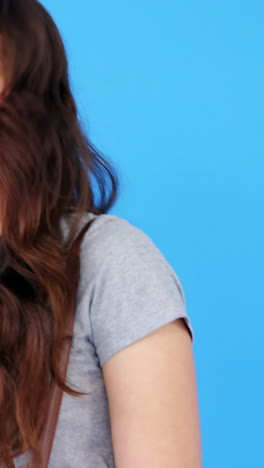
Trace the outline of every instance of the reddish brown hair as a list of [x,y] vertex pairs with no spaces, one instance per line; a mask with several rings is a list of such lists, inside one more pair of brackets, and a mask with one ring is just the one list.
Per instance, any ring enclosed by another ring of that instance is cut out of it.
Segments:
[[[118,176],[110,163],[92,144],[84,133],[77,115],[76,105],[70,89],[67,60],[62,40],[56,26],[47,11],[35,0],[0,0],[0,61],[4,72],[5,88],[1,96],[0,113],[0,222],[1,226],[0,247],[0,466],[7,467],[10,459],[32,448],[35,461],[39,462],[37,443],[46,415],[51,381],[55,380],[67,392],[74,395],[78,394],[69,388],[61,377],[59,366],[63,324],[66,318],[68,297],[72,292],[71,277],[66,267],[69,249],[76,235],[80,219],[83,213],[88,211],[97,214],[107,213],[116,200],[119,186]],[[60,219],[70,213],[73,221],[67,239],[63,241],[60,229]],[[97,183],[99,196],[96,203],[91,175]]]

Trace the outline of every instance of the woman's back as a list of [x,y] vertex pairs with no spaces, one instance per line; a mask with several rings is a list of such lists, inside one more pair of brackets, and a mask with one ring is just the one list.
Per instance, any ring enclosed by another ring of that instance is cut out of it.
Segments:
[[[79,391],[92,392],[88,396],[74,397],[64,392],[50,462],[50,468],[75,468],[79,466],[97,468],[115,468],[107,396],[101,366],[113,355],[154,330],[178,317],[184,317],[192,335],[193,331],[185,307],[182,288],[176,274],[163,255],[146,234],[123,218],[109,214],[97,215],[86,212],[81,222],[80,228],[92,218],[98,217],[83,238],[80,255],[80,280],[78,288],[74,338],[68,368],[68,383]],[[67,234],[70,218],[64,217],[61,224],[63,235]],[[24,456],[20,456],[15,463],[16,468],[25,468]],[[159,306],[161,299],[164,306],[162,311]],[[144,290],[144,295],[138,293]]]

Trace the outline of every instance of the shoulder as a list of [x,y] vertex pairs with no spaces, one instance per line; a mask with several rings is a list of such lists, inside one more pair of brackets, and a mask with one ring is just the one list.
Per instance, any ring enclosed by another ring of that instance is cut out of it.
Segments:
[[[157,279],[166,281],[169,275],[173,281],[173,288],[175,285],[181,298],[185,303],[184,291],[179,278],[175,271],[163,253],[148,234],[131,222],[124,218],[115,215],[107,214],[96,216],[94,221],[84,237],[81,253],[82,257],[90,261],[94,271],[99,271],[107,273],[118,274],[118,272],[126,275],[139,273],[145,275],[145,280],[153,278],[155,275]],[[84,223],[90,219],[88,216]]]
[[[154,244],[151,238],[142,230],[124,218],[115,215],[107,214],[104,214],[93,217],[95,218],[93,223],[85,236],[85,238],[97,243],[107,248],[107,253],[111,254],[113,249],[122,251],[129,247],[138,247],[143,244],[148,248],[153,248]],[[87,221],[91,218],[87,217]]]
[[163,325],[179,317],[184,318],[193,338],[193,330],[186,310],[184,292],[179,278],[175,271],[151,238],[144,231],[125,219],[114,215],[98,215],[85,235],[81,248],[81,266],[82,288],[89,293],[89,318],[93,335],[92,340],[95,345],[101,365],[109,358],[122,349]]

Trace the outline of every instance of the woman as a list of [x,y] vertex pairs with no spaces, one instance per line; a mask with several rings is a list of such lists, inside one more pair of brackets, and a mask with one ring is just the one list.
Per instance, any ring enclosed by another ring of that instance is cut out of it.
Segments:
[[[67,62],[61,37],[49,14],[36,0],[0,0],[0,36],[1,40],[0,105],[1,260],[0,267],[0,466],[25,467],[30,459],[41,467],[38,441],[47,417],[51,381],[56,381],[64,391],[49,466],[53,468],[136,468],[201,468],[201,450],[195,373],[192,349],[193,331],[185,306],[184,293],[178,277],[161,252],[144,232],[124,219],[107,213],[117,198],[118,178],[110,164],[100,154],[82,132],[69,84]],[[62,378],[59,363],[63,326],[69,313],[67,299],[72,288],[72,272],[65,266],[70,247],[83,226],[94,219],[81,244],[80,268],[73,336],[66,382]],[[96,178],[101,199],[96,203],[90,175]],[[107,197],[107,178],[112,184]]]

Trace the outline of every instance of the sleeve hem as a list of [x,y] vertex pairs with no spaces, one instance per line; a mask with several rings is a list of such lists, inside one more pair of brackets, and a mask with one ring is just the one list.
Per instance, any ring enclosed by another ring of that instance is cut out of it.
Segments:
[[189,332],[193,344],[194,341],[194,333],[192,325],[189,316],[185,313],[180,313],[175,315],[175,309],[172,314],[165,319],[162,323],[160,322],[152,323],[149,327],[139,332],[136,327],[132,330],[129,336],[124,337],[124,339],[118,337],[118,343],[112,347],[110,353],[109,351],[111,340],[105,342],[103,347],[97,351],[99,358],[100,366],[102,367],[106,361],[122,350],[136,342],[145,337],[149,334],[163,326],[179,318],[183,318]]

